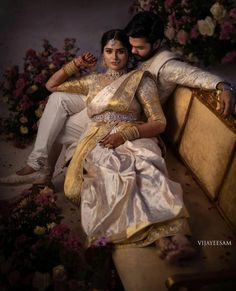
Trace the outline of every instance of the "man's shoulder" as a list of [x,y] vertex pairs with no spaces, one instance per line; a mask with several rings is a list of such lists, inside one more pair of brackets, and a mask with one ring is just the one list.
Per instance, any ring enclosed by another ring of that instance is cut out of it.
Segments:
[[168,58],[172,59],[173,58],[177,59],[181,59],[181,56],[178,54],[166,48],[162,48],[160,49],[154,54],[153,59],[160,58]]
[[177,54],[167,49],[163,48],[161,49],[159,49],[151,58],[146,61],[141,65],[140,69],[149,71],[153,74],[157,75],[158,74],[161,67],[167,62],[171,60],[174,60],[181,59],[180,55]]

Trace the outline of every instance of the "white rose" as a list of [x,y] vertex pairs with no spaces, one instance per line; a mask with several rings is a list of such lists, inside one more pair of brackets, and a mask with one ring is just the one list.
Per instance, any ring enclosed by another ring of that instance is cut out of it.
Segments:
[[214,3],[210,9],[210,11],[215,19],[218,20],[222,19],[226,14],[226,10],[225,10],[223,5],[220,5],[217,1],[215,4]]
[[199,20],[197,23],[198,29],[200,33],[200,34],[204,35],[211,36],[214,34],[215,26],[215,24],[212,18],[208,16],[204,19],[206,20]]
[[187,58],[190,62],[197,63],[199,62],[199,60],[193,53],[189,53],[189,56],[188,54]]

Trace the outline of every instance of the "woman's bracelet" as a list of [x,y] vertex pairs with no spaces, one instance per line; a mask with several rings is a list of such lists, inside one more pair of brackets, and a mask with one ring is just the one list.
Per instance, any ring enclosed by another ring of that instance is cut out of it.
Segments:
[[69,77],[76,73],[78,68],[77,67],[75,61],[76,60],[73,60],[63,66],[62,68],[67,76]]
[[137,127],[135,126],[131,126],[127,127],[121,131],[119,132],[122,137],[125,140],[123,141],[130,140],[134,140],[139,138],[140,136],[140,134]]

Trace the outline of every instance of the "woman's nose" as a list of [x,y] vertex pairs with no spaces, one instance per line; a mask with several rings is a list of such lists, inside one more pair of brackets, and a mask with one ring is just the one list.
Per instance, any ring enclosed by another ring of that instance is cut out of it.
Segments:
[[118,54],[119,53],[115,52],[112,54],[112,58],[113,60],[117,60],[118,58]]

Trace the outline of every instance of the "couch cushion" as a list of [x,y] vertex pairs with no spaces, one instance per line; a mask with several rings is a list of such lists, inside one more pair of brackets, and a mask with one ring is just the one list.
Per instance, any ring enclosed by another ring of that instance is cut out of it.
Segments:
[[190,104],[192,93],[192,92],[189,88],[185,87],[177,87],[173,94],[169,99],[166,105],[165,106],[165,112],[167,120],[167,125],[165,133],[165,137],[172,143],[170,144],[177,144],[181,136],[182,131],[185,124],[186,119]]
[[236,144],[235,146],[234,153],[230,167],[228,172],[224,180],[222,187],[220,191],[218,204],[220,209],[223,213],[225,217],[231,224],[234,228],[235,231],[236,229],[236,213],[235,209],[236,201]]
[[227,170],[232,154],[236,137],[235,133],[223,122],[197,98],[193,98],[187,121],[183,133],[179,148],[179,152],[184,161],[195,175],[200,185],[204,188],[211,198],[216,199]]

